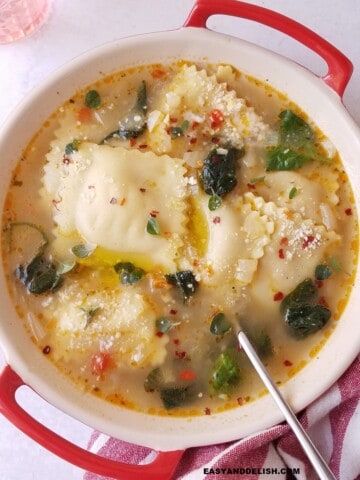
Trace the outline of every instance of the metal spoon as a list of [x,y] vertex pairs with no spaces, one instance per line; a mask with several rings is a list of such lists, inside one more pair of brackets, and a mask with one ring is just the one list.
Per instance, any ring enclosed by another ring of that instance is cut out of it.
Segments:
[[282,412],[287,422],[296,436],[299,442],[320,479],[321,480],[337,480],[320,454],[303,428],[289,405],[283,397],[271,378],[269,374],[246,335],[241,329],[237,322],[237,337],[240,345],[243,349],[276,403]]

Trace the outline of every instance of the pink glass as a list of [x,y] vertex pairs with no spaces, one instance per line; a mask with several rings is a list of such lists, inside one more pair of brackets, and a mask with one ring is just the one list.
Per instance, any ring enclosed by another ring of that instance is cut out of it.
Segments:
[[0,0],[0,44],[8,43],[27,36],[34,32],[42,23],[45,18],[47,12],[48,4],[48,0]]

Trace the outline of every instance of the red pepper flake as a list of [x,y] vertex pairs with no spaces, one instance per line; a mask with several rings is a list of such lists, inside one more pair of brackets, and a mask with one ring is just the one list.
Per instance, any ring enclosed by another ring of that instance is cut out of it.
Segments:
[[323,306],[327,308],[329,307],[328,303],[324,296],[321,296],[318,301],[318,304]]
[[220,127],[224,121],[224,116],[222,112],[218,109],[214,109],[210,114],[211,128],[215,129]]
[[121,207],[122,206],[126,203],[126,199],[124,196],[119,203]]
[[178,339],[173,339],[173,342],[175,345],[179,345],[180,344],[180,340]]
[[248,189],[253,189],[251,190],[256,189],[256,184],[254,184],[248,183],[247,185]]
[[171,134],[172,130],[173,127],[169,127],[167,129],[166,127],[166,132],[169,136]]
[[347,208],[345,211],[345,213],[347,216],[351,216],[352,214],[352,209],[351,208]]
[[313,235],[308,235],[306,239],[303,241],[302,245],[302,249],[306,249],[309,245],[310,244],[313,242],[314,242],[315,238]]
[[48,345],[46,345],[43,349],[43,351],[42,349],[43,354],[47,355],[48,354],[51,352],[51,347]]
[[177,314],[177,310],[175,309],[171,309],[169,313],[172,315],[176,315]]
[[169,121],[170,119],[170,123],[177,123],[178,119],[175,117],[170,116]]
[[285,246],[284,247],[288,246],[288,238],[286,237],[282,237],[284,238],[281,238],[280,242],[281,246]]
[[166,73],[165,71],[158,68],[157,68],[153,70],[152,69],[151,75],[154,79],[161,78],[166,75]]
[[241,397],[238,397],[237,400],[238,405],[241,405],[239,406],[243,405],[244,401],[245,400]]
[[212,143],[217,144],[221,141],[220,140],[219,137],[212,137],[211,140]]
[[291,366],[294,364],[289,360],[284,360],[283,364],[286,366]]
[[211,411],[210,408],[206,407],[204,410],[204,414],[207,415],[211,415]]
[[175,354],[179,359],[184,359],[186,355],[186,352],[184,351],[177,351],[176,349]]
[[191,128],[194,130],[199,124],[200,123],[195,121],[193,122],[192,123]]
[[154,210],[150,212],[150,216],[154,218],[156,218],[159,213],[159,211],[156,211]]
[[66,166],[67,165],[71,163],[71,161],[68,157],[64,156],[63,158],[63,162]]
[[113,205],[116,204],[117,204],[117,199],[114,197],[112,197],[109,203]]
[[321,288],[323,285],[323,281],[321,280],[316,279],[315,278],[314,283],[317,288]]
[[147,148],[148,145],[146,144],[140,144],[139,147],[140,149],[144,149]]
[[278,255],[280,259],[284,259],[285,258],[285,254],[283,249],[282,248],[278,250]]
[[195,144],[197,142],[197,138],[196,137],[192,137],[191,139],[190,137],[189,143],[191,144]]
[[160,338],[164,335],[164,333],[160,331],[158,331],[157,333],[156,331],[156,336]]
[[145,193],[146,192],[146,188],[139,188],[140,192]]
[[274,294],[273,299],[275,301],[281,301],[284,297],[284,296],[283,292],[279,291]]
[[179,378],[180,380],[191,381],[195,379],[196,379],[197,376],[196,373],[190,370],[184,370],[179,374]]
[[217,217],[214,217],[213,222],[215,224],[219,224],[221,222],[221,218],[219,216],[215,216]]
[[133,147],[136,145],[136,139],[134,138],[130,138],[129,141],[130,146]]

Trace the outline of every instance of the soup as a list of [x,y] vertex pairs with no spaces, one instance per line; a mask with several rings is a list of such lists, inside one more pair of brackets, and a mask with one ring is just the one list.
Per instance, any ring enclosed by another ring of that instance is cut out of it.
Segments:
[[14,172],[4,207],[2,246],[7,282],[19,317],[46,358],[83,389],[121,406],[159,415],[207,415],[247,403],[266,393],[245,355],[237,346],[234,321],[239,321],[277,383],[282,385],[314,357],[336,326],[351,290],[357,257],[357,220],[351,188],[336,149],[300,108],[283,95],[227,65],[178,63],[138,67],[109,76],[78,92],[51,116],[24,152]]

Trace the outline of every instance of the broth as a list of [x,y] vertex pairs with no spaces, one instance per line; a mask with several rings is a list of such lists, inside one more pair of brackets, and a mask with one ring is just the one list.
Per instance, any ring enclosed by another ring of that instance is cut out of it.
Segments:
[[337,324],[351,290],[357,258],[357,219],[351,188],[337,151],[300,108],[280,93],[229,66],[195,65],[180,62],[169,65],[154,65],[118,72],[75,94],[45,124],[27,148],[14,171],[3,214],[2,250],[8,284],[17,312],[46,358],[82,388],[118,405],[159,415],[198,415],[214,413],[250,402],[266,392],[243,352],[238,349],[231,319],[238,317],[278,385],[284,383],[316,355]]

